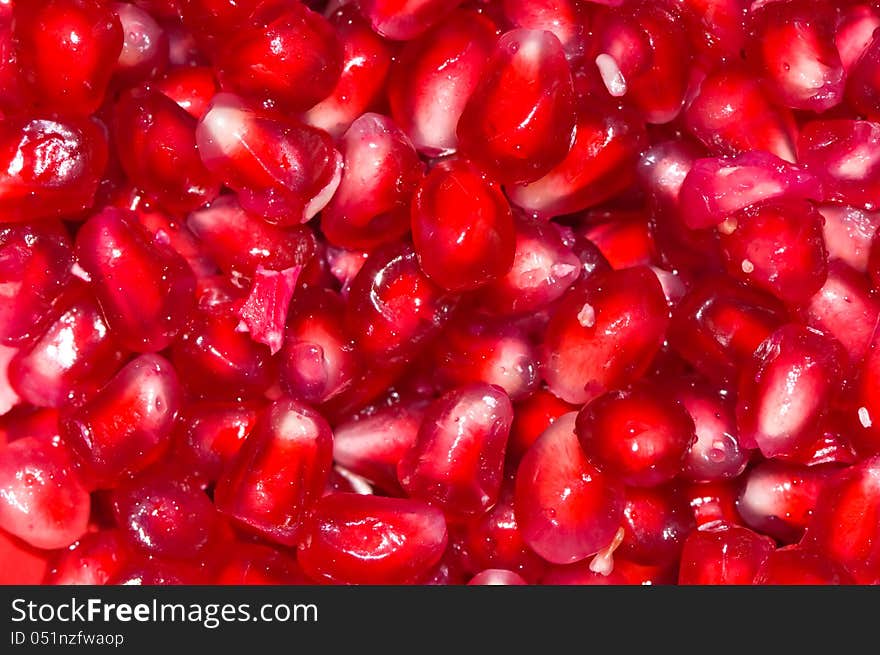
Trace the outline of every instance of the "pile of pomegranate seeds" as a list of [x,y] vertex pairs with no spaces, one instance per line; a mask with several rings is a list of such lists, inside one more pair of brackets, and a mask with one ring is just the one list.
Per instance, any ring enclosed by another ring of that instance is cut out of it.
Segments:
[[865,0],[145,0],[0,0],[0,583],[179,584],[880,584],[880,3]]

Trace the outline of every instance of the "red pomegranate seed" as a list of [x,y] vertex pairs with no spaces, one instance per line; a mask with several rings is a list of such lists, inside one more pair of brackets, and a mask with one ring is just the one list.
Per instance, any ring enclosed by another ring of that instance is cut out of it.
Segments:
[[253,279],[258,266],[268,270],[280,271],[296,266],[306,266],[312,259],[317,249],[314,234],[308,226],[298,226],[283,228],[267,224],[258,217],[243,210],[234,197],[223,195],[208,207],[191,213],[187,220],[187,225],[199,241],[199,246],[221,270],[239,286],[247,286],[247,282]]
[[123,29],[111,4],[92,0],[48,0],[44,2],[16,2],[13,9],[15,38],[17,43],[17,55],[34,99],[40,106],[52,110],[62,106],[67,114],[86,116],[94,112],[101,104],[108,84],[123,46]]
[[272,356],[281,349],[284,339],[285,324],[294,292],[302,270],[302,266],[294,266],[280,271],[268,270],[258,266],[255,272],[254,281],[247,298],[238,311],[238,315],[241,319],[240,327],[245,328],[254,342],[267,345]]
[[788,162],[795,162],[795,130],[794,121],[790,110],[773,105],[763,85],[743,67],[723,66],[710,73],[702,82],[699,91],[684,112],[684,119],[687,130],[708,148],[721,155],[735,155],[754,150],[764,150]]
[[168,473],[160,469],[147,472],[119,486],[113,493],[113,503],[116,520],[128,542],[134,546],[152,555],[188,560],[198,557],[199,553],[208,543],[216,517],[213,503],[202,490],[166,477]]
[[697,52],[698,60],[701,66],[707,67],[714,63],[734,59],[740,56],[746,39],[745,23],[751,4],[750,0],[676,0],[676,4],[681,8],[683,17],[688,27],[688,36]]
[[839,344],[810,329],[790,324],[778,329],[759,346],[751,364],[744,368],[740,382],[737,407],[737,420],[743,445],[756,445],[767,458],[792,455],[811,444],[816,437],[816,424],[826,411],[833,394],[837,392],[841,374],[840,363],[843,357]]
[[161,457],[169,442],[172,428],[180,405],[182,392],[176,373],[170,363],[158,355],[148,354],[136,358],[119,371],[99,392],[80,407],[64,407],[61,417],[62,436],[77,456],[91,485],[98,488],[112,488],[128,475],[142,470]]
[[501,487],[505,451],[513,415],[513,409],[509,397],[498,387],[482,383],[474,383],[450,391],[427,408],[414,444],[404,455],[398,466],[398,476],[401,486],[410,497],[424,500],[454,515],[482,513],[494,505]]
[[188,66],[174,68],[170,70],[152,86],[168,97],[191,116],[197,120],[201,118],[207,110],[211,99],[218,93],[218,86],[211,68],[203,66]]
[[566,403],[547,390],[541,388],[524,400],[514,405],[514,415],[508,447],[507,456],[510,461],[518,463],[522,456],[545,430],[558,418],[564,414],[578,410],[577,406]]
[[409,209],[410,199],[423,175],[423,167],[407,135],[387,117],[372,113],[366,113],[357,118],[341,137],[340,144],[343,160],[343,170],[341,180],[331,200],[321,213],[321,227],[328,241],[339,247],[369,250],[380,244],[396,241],[408,231],[410,222]]
[[285,111],[301,111],[309,108],[325,98],[332,92],[341,74],[343,61],[343,49],[332,26],[324,17],[308,8],[304,4],[270,0],[258,4],[245,23],[237,25],[227,41],[219,43],[215,64],[221,86],[225,90],[242,95],[260,103],[267,102]]
[[339,185],[343,158],[334,147],[330,136],[297,120],[253,109],[235,95],[222,93],[215,96],[196,129],[196,140],[200,155],[207,168],[225,184],[236,191],[242,208],[262,216],[271,222],[293,225],[307,221],[327,205]]
[[418,37],[439,22],[459,4],[462,0],[407,0],[403,3],[390,0],[357,0],[357,5],[360,10],[369,20],[374,30],[379,34],[387,38],[397,40],[409,40]]
[[262,544],[235,542],[227,546],[218,557],[219,562],[214,565],[214,572],[211,582],[218,585],[303,585],[312,583],[304,573],[294,557],[287,553]]
[[408,244],[396,243],[375,250],[351,283],[346,324],[351,328],[358,347],[366,358],[373,360],[407,359],[422,348],[428,340],[434,337],[448,320],[454,305],[454,298],[436,285],[420,270],[414,250]]
[[858,584],[877,584],[880,579],[880,540],[878,536],[878,512],[880,508],[880,460],[874,456],[841,471],[827,481],[817,501],[806,531],[802,544],[815,549],[833,562],[845,568]]
[[479,295],[479,306],[494,314],[526,314],[545,307],[562,296],[580,275],[582,266],[578,256],[566,243],[560,230],[553,224],[533,219],[520,218],[515,221],[516,230],[514,259],[509,271],[500,279],[485,286]]
[[670,480],[681,471],[686,453],[696,440],[694,422],[683,406],[657,384],[640,383],[622,390],[609,392],[592,400],[582,408],[577,417],[577,433],[579,441],[587,457],[594,466],[619,478],[628,485],[641,486],[654,486]]
[[181,18],[187,28],[193,32],[202,48],[209,53],[214,53],[219,46],[228,42],[231,36],[240,32],[242,25],[248,23],[251,14],[254,10],[264,0],[181,0],[179,10],[171,13],[176,17]]
[[5,222],[23,222],[54,217],[74,218],[93,205],[101,177],[107,164],[108,154],[106,131],[95,121],[87,119],[52,119],[11,117],[0,123],[0,197],[0,208]]
[[566,295],[550,320],[544,342],[545,350],[543,376],[552,392],[567,402],[584,403],[600,395],[608,389],[623,385],[641,376],[647,369],[664,340],[669,314],[662,288],[655,274],[645,266],[593,275]]
[[[846,94],[847,98],[856,111],[872,120],[880,120],[880,75],[878,75],[877,68],[880,63],[880,39],[875,37],[858,59],[854,63],[848,73]],[[878,21],[875,30],[880,27],[879,14],[874,14],[871,18],[871,22]]]
[[251,433],[224,472],[215,489],[215,502],[219,510],[245,527],[272,541],[289,547],[298,543],[305,531],[305,519],[323,490],[331,466],[332,436],[330,427],[319,413],[296,399],[282,398],[271,404],[261,415]]
[[794,304],[805,302],[823,285],[827,275],[827,262],[822,230],[823,218],[810,203],[797,200],[774,200],[751,206],[729,217],[726,228],[721,230],[721,243],[728,271],[732,275],[771,293],[787,303]]
[[619,557],[643,565],[667,565],[676,561],[680,555],[683,542],[687,536],[695,527],[695,521],[686,497],[680,490],[673,487],[646,489],[630,487],[625,492],[626,498],[622,524],[624,535],[614,554],[615,558]]
[[834,39],[836,8],[831,2],[794,0],[784,3],[766,3],[750,12],[750,33],[746,48],[749,60],[755,65],[757,72],[768,80],[767,86],[783,105],[796,109],[823,112],[841,103],[843,99],[845,73]]
[[[592,15],[591,5],[569,0],[503,0],[502,7],[504,15],[509,23],[514,27],[550,31],[559,39],[569,59],[575,59],[583,54],[589,21]],[[614,1],[607,4],[620,4]]]
[[159,205],[171,212],[180,215],[206,204],[218,195],[220,185],[204,167],[198,153],[195,136],[196,120],[170,98],[158,91],[146,89],[134,89],[124,94],[115,106],[113,130],[118,156],[129,179],[155,199]]
[[624,503],[623,485],[608,473],[601,472],[588,461],[581,450],[575,432],[575,413],[571,412],[560,417],[543,433],[522,458],[517,470],[514,507],[517,521],[526,544],[547,561],[557,564],[569,564],[592,556],[611,542],[621,523]]
[[137,352],[156,352],[168,346],[186,322],[195,299],[194,294],[195,278],[186,261],[160,239],[151,237],[129,212],[108,207],[87,221],[77,234],[75,250],[78,262],[89,276],[89,283],[99,303],[112,335],[123,346]]
[[740,524],[742,520],[736,508],[737,492],[737,481],[727,480],[718,480],[713,482],[689,484],[684,490],[698,527],[709,526],[719,523]]
[[721,523],[713,526],[705,526],[691,533],[684,542],[681,558],[678,582],[682,585],[736,585],[751,584],[761,566],[775,548],[773,540],[740,526]]
[[798,143],[798,159],[803,166],[823,180],[827,199],[860,207],[869,210],[878,209],[878,193],[880,189],[880,157],[877,153],[880,142],[880,124],[867,121],[838,119],[808,122],[802,129]]
[[859,363],[855,385],[855,397],[852,406],[852,429],[850,433],[850,437],[857,451],[866,454],[880,454],[880,392],[880,343],[876,331],[863,361]]
[[134,4],[120,2],[113,5],[113,9],[121,24],[123,37],[123,45],[116,64],[114,75],[117,80],[129,84],[134,84],[155,78],[167,67],[169,59],[169,39],[162,27],[148,12]]
[[321,404],[340,394],[353,383],[361,365],[355,350],[352,338],[345,326],[345,302],[339,295],[327,289],[313,288],[300,295],[294,303],[286,325],[284,346],[280,355],[280,380],[283,387],[288,393],[310,403]]
[[441,511],[419,501],[407,499],[343,493],[328,495],[318,501],[310,527],[298,552],[298,559],[304,570],[314,580],[338,584],[413,584],[424,577],[441,558],[447,543],[447,527]]
[[823,466],[806,466],[771,460],[767,460],[750,469],[745,475],[737,502],[737,510],[748,527],[788,544],[795,543],[800,539],[813,511],[818,497],[827,479],[835,471],[835,467]]
[[839,18],[837,22],[835,34],[835,42],[844,69],[849,77],[854,66],[873,40],[873,33],[880,25],[880,10],[868,4],[853,4],[839,8]]
[[538,385],[538,358],[536,350],[525,331],[517,326],[483,320],[477,321],[454,321],[443,333],[443,338],[438,341],[435,351],[436,370],[433,375],[450,387],[458,386],[474,382],[482,382],[501,387],[514,402],[530,396]]
[[[869,265],[869,255],[873,238],[880,226],[880,213],[865,211],[855,207],[835,205],[826,205],[817,207],[824,218],[824,238],[828,254],[830,260],[838,259],[860,272],[867,272]],[[835,268],[833,262],[830,268]]]
[[121,366],[127,354],[110,334],[96,301],[83,284],[77,284],[76,289],[67,293],[68,298],[52,313],[49,325],[44,333],[21,348],[10,363],[9,372],[10,381],[21,398],[36,406],[61,407],[70,402],[75,403],[104,385]]
[[758,345],[786,320],[786,312],[778,300],[759,290],[739,284],[727,277],[713,277],[695,283],[673,313],[669,331],[669,342],[677,353],[708,378],[723,385],[735,381],[742,366],[749,361]]
[[0,460],[0,527],[35,547],[43,549],[65,548],[85,534],[89,515],[89,495],[77,476],[72,459],[63,443],[32,437],[24,437],[4,446]]
[[576,123],[574,140],[568,154],[540,179],[510,186],[507,190],[512,203],[533,214],[548,217],[576,212],[600,204],[628,188],[635,180],[635,165],[647,141],[644,125],[641,119],[632,112],[603,103],[591,103],[580,109]]
[[170,560],[144,556],[137,556],[133,555],[114,575],[110,577],[106,584],[111,586],[134,585],[152,586],[183,585],[199,585],[207,583],[205,573],[198,564],[176,560]]
[[31,104],[30,94],[26,82],[21,75],[13,26],[13,3],[6,3],[0,6],[0,82],[4,91],[3,96],[0,100],[0,115],[14,114],[19,112]]
[[852,580],[845,570],[827,558],[816,552],[798,545],[778,549],[769,555],[755,575],[754,584],[761,585],[839,585],[852,584]]
[[481,79],[467,102],[458,124],[457,131],[460,153],[475,162],[493,177],[503,183],[527,183],[541,178],[564,159],[572,144],[576,119],[574,91],[571,73],[559,40],[551,33],[537,30],[517,29],[504,34],[497,43]]
[[597,210],[584,215],[584,225],[581,232],[586,239],[595,244],[612,269],[621,269],[642,266],[648,266],[656,262],[656,250],[650,223],[650,217],[647,212],[626,210],[608,211]]
[[515,572],[503,569],[486,569],[473,577],[467,584],[470,585],[488,585],[493,586],[500,585],[504,586],[509,585],[527,585],[528,583],[524,578]]
[[463,160],[452,160],[438,164],[419,185],[412,203],[412,228],[414,245],[422,270],[435,282],[447,290],[458,291],[474,289],[497,280],[509,272],[512,266],[515,254],[515,227],[510,208],[498,185],[484,177],[478,168]]
[[[326,131],[337,139],[357,118],[376,104],[383,88],[392,60],[392,48],[387,42],[375,33],[354,8],[354,3],[344,5],[329,18],[343,49],[342,70],[335,87],[325,98],[316,104],[304,114],[304,122]],[[397,124],[403,124],[395,117]]]
[[111,529],[89,533],[65,550],[60,552],[51,563],[43,583],[51,585],[104,585],[121,570],[128,558],[127,547],[119,530]]
[[749,451],[740,445],[735,416],[735,402],[728,394],[719,392],[697,380],[684,382],[674,389],[674,398],[687,411],[695,426],[696,441],[687,449],[681,475],[690,480],[700,482],[736,478],[742,473],[748,463]]
[[[760,202],[783,197],[819,200],[823,199],[823,189],[819,180],[812,174],[786,162],[769,153],[759,150],[746,153],[733,158],[708,158],[695,160],[681,186],[678,198],[681,205],[681,214],[688,228],[697,229],[713,227],[724,221],[740,210]],[[729,224],[723,224],[720,229],[724,232]]]

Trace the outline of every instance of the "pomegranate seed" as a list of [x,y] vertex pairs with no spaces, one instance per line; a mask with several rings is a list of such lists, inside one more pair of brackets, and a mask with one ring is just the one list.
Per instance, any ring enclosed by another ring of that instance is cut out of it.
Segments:
[[301,111],[309,108],[325,98],[332,92],[341,74],[343,61],[343,49],[333,28],[325,18],[299,2],[293,3],[270,0],[258,4],[245,23],[237,25],[230,39],[219,46],[215,63],[221,88],[261,102],[267,101],[285,111]]
[[704,67],[713,63],[734,59],[739,57],[746,40],[745,24],[751,3],[750,0],[676,0],[676,4],[680,7],[685,21],[688,27],[688,36],[696,50],[700,64]]
[[569,59],[574,59],[583,54],[588,21],[592,15],[589,6],[570,0],[503,0],[502,6],[504,15],[509,23],[515,27],[552,32],[560,41]]
[[54,558],[45,577],[44,584],[57,585],[104,585],[120,571],[128,558],[126,545],[119,530],[101,530],[101,531],[89,533]]
[[462,0],[408,0],[403,3],[390,0],[357,0],[357,5],[362,13],[368,18],[374,30],[379,34],[387,38],[397,40],[409,40],[418,37],[439,22],[459,4]]
[[756,574],[754,580],[754,584],[761,585],[837,585],[852,584],[852,580],[845,570],[820,554],[800,546],[795,545],[782,548],[770,553]]
[[728,220],[730,228],[721,232],[721,244],[729,273],[771,293],[787,303],[794,304],[804,302],[823,285],[827,275],[826,251],[822,231],[823,218],[812,205],[804,201],[777,200],[754,205],[732,215]]
[[576,433],[587,457],[594,466],[619,478],[628,485],[641,486],[653,486],[671,480],[682,468],[685,455],[696,440],[694,423],[687,411],[670,395],[665,393],[659,386],[642,383],[622,390],[609,392],[590,401],[578,414]]
[[531,219],[521,218],[514,221],[516,229],[514,259],[509,271],[500,279],[485,286],[479,295],[479,306],[495,314],[520,314],[529,313],[545,307],[562,296],[580,275],[582,265],[577,254],[566,243],[560,230],[553,224]]
[[526,544],[547,561],[557,564],[569,564],[586,558],[596,553],[610,542],[619,528],[623,513],[624,497],[622,484],[609,474],[598,470],[586,458],[580,448],[575,432],[575,413],[571,412],[560,417],[543,433],[524,455],[517,469],[515,499],[514,503],[517,521]]
[[869,265],[869,255],[873,238],[880,226],[880,213],[868,212],[851,206],[825,205],[818,208],[824,219],[824,239],[830,260],[838,259],[860,272],[867,272]]
[[68,292],[69,300],[63,303],[53,312],[49,325],[44,333],[21,348],[10,363],[9,378],[17,393],[26,401],[36,406],[63,407],[66,403],[80,400],[104,385],[121,366],[127,354],[111,335],[94,298],[82,284],[77,284],[75,290]]
[[176,374],[170,363],[158,355],[146,354],[133,360],[119,371],[98,393],[81,406],[63,408],[61,418],[62,436],[78,458],[91,485],[98,488],[112,488],[128,475],[142,470],[161,457],[169,442],[172,428],[180,405],[182,391]]
[[737,487],[733,481],[727,480],[717,480],[712,482],[691,484],[684,491],[688,499],[698,527],[711,526],[720,522],[731,524],[740,524],[742,520],[736,508],[737,492]]
[[[388,74],[392,59],[391,45],[374,33],[354,8],[354,3],[344,5],[329,18],[343,49],[342,70],[335,87],[329,94],[304,114],[305,123],[326,131],[337,139],[356,119],[377,102]],[[402,124],[395,115],[395,122]]]
[[107,208],[87,221],[77,234],[75,250],[78,262],[89,276],[89,283],[100,305],[112,336],[122,345],[137,352],[156,352],[168,346],[186,322],[195,299],[194,294],[195,278],[186,261],[158,238],[152,238],[130,213],[112,208]]
[[880,140],[880,124],[866,121],[848,120],[828,120],[808,122],[802,129],[798,143],[798,159],[803,166],[822,180],[825,186],[827,199],[860,207],[870,211],[878,208],[876,199],[880,183],[880,157],[877,153]]
[[197,120],[201,119],[209,107],[210,101],[218,92],[218,87],[211,68],[202,66],[189,66],[175,68],[169,71],[153,85],[155,89],[167,96],[191,116]]
[[498,387],[482,383],[474,383],[449,392],[429,406],[424,416],[415,443],[404,455],[398,466],[398,475],[401,486],[409,496],[427,501],[452,514],[472,514],[484,512],[496,503],[501,485],[505,451],[513,415],[513,410],[509,397]]
[[34,98],[40,106],[51,109],[63,106],[65,113],[85,116],[94,112],[101,103],[123,45],[123,30],[118,17],[110,4],[92,0],[48,0],[39,3],[19,2],[14,4],[14,26],[18,59]]
[[467,584],[470,585],[526,585],[529,583],[518,574],[512,571],[501,569],[486,569],[473,577]]
[[225,184],[236,191],[242,208],[263,216],[271,223],[296,224],[307,221],[327,205],[339,185],[343,159],[326,133],[293,119],[255,110],[234,95],[222,93],[215,96],[196,128],[196,139],[199,153],[206,167]]
[[172,585],[195,585],[207,583],[204,572],[195,564],[178,560],[168,560],[144,556],[133,556],[107,581],[108,585],[116,586],[127,585],[161,586]]
[[216,564],[212,584],[223,585],[302,585],[310,583],[294,557],[286,553],[262,544],[250,543],[232,543],[217,557],[220,561]]
[[73,218],[93,205],[100,180],[109,159],[106,132],[95,121],[84,119],[48,119],[16,117],[5,120],[0,124],[0,188],[0,211],[5,222],[20,222],[53,217]]
[[[880,62],[880,39],[875,37],[866,48],[859,58],[855,60],[848,74],[846,95],[849,101],[856,111],[872,120],[880,120],[880,77],[877,72],[877,67]],[[880,27],[880,16],[874,14],[871,18],[871,22],[878,21],[874,28]]]
[[607,574],[595,571],[590,567],[590,563],[586,561],[564,566],[549,567],[547,573],[541,580],[542,585],[643,585],[670,584],[674,583],[674,577],[663,567],[641,565],[624,560],[616,560],[612,571]]
[[643,122],[630,111],[596,103],[580,109],[576,124],[574,141],[567,155],[540,179],[510,186],[508,192],[511,202],[530,213],[547,217],[576,212],[599,204],[613,197],[629,187],[635,180],[635,164],[647,141]]
[[839,344],[810,329],[791,324],[781,327],[768,337],[756,350],[752,363],[743,370],[739,388],[737,408],[737,420],[743,444],[755,444],[767,458],[792,455],[809,444],[816,436],[816,423],[824,414],[832,396],[837,390],[841,374],[839,362],[843,356]]
[[340,145],[343,158],[343,173],[337,190],[321,215],[321,227],[329,242],[341,247],[369,250],[377,245],[395,241],[409,231],[409,201],[422,176],[423,167],[408,137],[388,118],[378,114],[366,113],[357,118],[342,136]]
[[150,195],[164,208],[175,214],[184,214],[214,199],[219,194],[219,184],[205,168],[200,159],[195,140],[196,120],[170,98],[158,91],[143,89],[135,89],[123,95],[115,105],[113,130],[118,155],[123,167],[131,181]]
[[597,247],[604,258],[612,268],[619,269],[650,265],[656,262],[655,246],[650,227],[650,216],[644,211],[594,211],[585,215],[585,225],[582,229],[583,236]]
[[[435,282],[447,290],[458,291],[478,288],[501,278],[511,269],[515,254],[515,228],[510,208],[498,185],[486,179],[476,167],[461,159],[438,164],[419,185],[412,206],[412,226],[414,246],[422,269]],[[469,211],[463,212],[461,207],[467,207]]]
[[181,0],[179,10],[171,14],[182,19],[187,28],[193,32],[202,48],[211,54],[218,48],[219,44],[227,43],[231,36],[240,32],[242,25],[248,23],[251,14],[254,10],[263,0]]
[[660,487],[649,489],[631,487],[626,490],[626,501],[623,513],[623,537],[614,555],[642,565],[660,565],[669,564],[676,561],[680,555],[683,542],[695,526],[694,518],[685,495],[678,489]]
[[758,72],[768,80],[767,88],[772,90],[781,104],[796,109],[823,112],[843,102],[845,74],[834,39],[835,8],[830,2],[794,0],[786,3],[766,3],[750,12],[750,34],[746,49]]
[[514,405],[514,415],[508,447],[507,456],[511,461],[518,462],[525,453],[541,434],[561,416],[578,408],[561,400],[547,390],[539,389],[529,397]]
[[0,571],[0,585],[35,585],[43,583],[48,569],[51,552],[36,548],[0,529],[0,556],[5,564]]
[[0,470],[0,527],[36,548],[49,549],[66,547],[85,534],[89,515],[89,496],[76,474],[72,460],[63,444],[34,437],[25,437],[3,447]]
[[498,41],[481,78],[466,104],[457,127],[457,134],[462,155],[474,161],[493,177],[503,183],[532,182],[542,177],[563,160],[571,147],[576,120],[574,92],[571,73],[559,40],[551,33],[537,30],[517,29],[504,34]]
[[817,500],[812,516],[809,521],[802,544],[814,548],[833,562],[845,568],[858,584],[877,584],[880,579],[880,541],[877,536],[880,490],[877,483],[880,460],[873,456],[839,472],[827,481]]
[[118,81],[133,84],[156,78],[168,66],[169,56],[169,39],[162,27],[147,11],[133,4],[119,2],[112,5],[121,25],[123,36],[123,45],[113,74]]
[[737,501],[737,510],[748,527],[788,544],[795,543],[801,538],[825,483],[835,468],[826,466],[806,466],[778,461],[768,460],[757,465],[744,476],[743,485]]
[[362,353],[370,360],[408,358],[424,346],[427,341],[434,337],[448,320],[454,305],[454,298],[433,283],[421,270],[412,247],[406,244],[397,243],[375,250],[352,282],[348,303],[347,322]]
[[839,8],[839,18],[836,25],[835,42],[843,67],[849,77],[854,66],[873,40],[873,34],[877,27],[880,27],[880,10],[867,4],[853,4]]
[[219,510],[242,525],[272,541],[288,546],[296,545],[305,532],[305,520],[323,489],[331,466],[332,450],[332,432],[325,419],[313,409],[294,399],[282,398],[271,404],[260,416],[251,433],[225,470],[215,490],[215,501]]
[[687,226],[693,230],[712,227],[731,219],[720,228],[723,232],[733,225],[731,215],[750,206],[764,201],[783,197],[821,200],[823,196],[822,185],[815,176],[769,153],[760,150],[746,153],[733,158],[708,158],[695,160],[681,185],[678,198],[681,205],[681,214]]
[[388,99],[395,122],[409,135],[418,151],[428,156],[441,156],[454,152],[457,147],[456,126],[470,96],[479,82],[496,40],[495,26],[486,16],[470,11],[456,10],[445,20],[420,38],[408,42],[395,59],[388,81]]
[[773,540],[740,526],[721,523],[713,526],[707,525],[691,533],[686,539],[683,546],[678,583],[684,585],[736,585],[751,584],[762,565],[775,548]]
[[276,354],[283,346],[285,323],[300,274],[302,270],[302,266],[296,266],[279,271],[267,270],[259,266],[255,272],[254,281],[249,294],[237,313],[241,320],[241,329],[246,329],[255,343],[268,345],[271,355]]
[[745,68],[727,66],[716,69],[703,80],[698,93],[684,112],[684,119],[687,130],[708,148],[721,155],[735,155],[754,150],[764,150],[788,162],[795,162],[795,128],[793,118],[789,110],[774,105],[762,85]]
[[0,100],[0,115],[13,114],[18,113],[31,104],[30,94],[25,81],[21,75],[13,26],[13,7],[11,2],[0,5],[0,82],[4,91],[3,96]]
[[401,584],[414,583],[427,574],[442,556],[447,543],[447,528],[442,512],[417,500],[342,493],[335,493],[318,500],[310,527],[299,550],[298,559],[305,572],[315,580],[339,584]]
[[551,391],[566,402],[585,403],[609,389],[626,384],[644,373],[664,340],[669,314],[662,288],[655,274],[648,268],[638,267],[594,275],[576,287],[561,301],[549,323],[544,342],[545,353],[543,375]]

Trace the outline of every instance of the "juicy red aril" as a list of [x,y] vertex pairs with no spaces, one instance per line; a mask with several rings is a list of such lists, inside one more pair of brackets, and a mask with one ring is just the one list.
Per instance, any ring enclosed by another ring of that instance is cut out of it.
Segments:
[[0,123],[0,209],[4,222],[22,222],[54,217],[73,218],[92,206],[108,159],[107,132],[93,120],[68,118],[62,119],[11,117]]
[[207,168],[222,182],[236,191],[242,207],[264,217],[271,222],[292,225],[308,221],[329,202],[340,182],[342,158],[325,132],[284,116],[255,109],[228,92],[216,95],[196,127],[196,140],[200,155]]
[[243,26],[237,27],[233,36],[220,47],[215,63],[222,88],[251,98],[258,102],[268,101],[286,111],[299,111],[307,109],[329,95],[334,88],[342,70],[343,50],[332,27],[324,17],[298,2],[293,3],[270,0],[259,4]]
[[219,510],[242,525],[274,542],[289,546],[296,544],[304,534],[305,520],[324,487],[331,466],[332,435],[330,427],[322,416],[300,401],[282,397],[263,411],[251,433],[225,470],[215,490],[215,500]]
[[653,272],[644,266],[594,275],[580,284],[564,297],[551,319],[544,340],[545,351],[543,376],[551,391],[567,402],[582,403],[591,400],[610,388],[624,384],[641,376],[647,369],[663,342],[668,322],[668,308],[659,281]]
[[51,563],[43,584],[58,585],[98,585],[107,584],[119,571],[127,559],[127,548],[119,530],[102,530],[89,533],[57,556]]
[[682,553],[678,582],[684,585],[704,585],[711,584],[736,585],[751,584],[762,565],[774,549],[774,543],[772,539],[739,526],[722,523],[711,526],[706,526],[691,533],[684,542]]
[[408,137],[387,117],[372,113],[366,113],[357,118],[341,137],[340,146],[343,159],[342,177],[332,199],[321,214],[321,227],[328,240],[335,245],[348,248],[370,249],[380,244],[396,240],[408,231],[410,199],[422,176],[423,167]]
[[117,80],[133,83],[155,78],[168,65],[169,55],[169,39],[162,27],[148,12],[134,4],[124,3],[117,3],[112,6],[121,24],[124,40],[114,73]]
[[439,399],[426,410],[415,444],[399,462],[398,476],[402,487],[410,497],[421,499],[438,506],[452,514],[471,514],[483,512],[495,504],[500,489],[506,447],[513,415],[513,409],[507,394],[500,388],[482,383],[476,383],[453,390]]
[[724,480],[717,480],[712,482],[690,484],[684,490],[698,527],[715,525],[719,522],[735,524],[741,524],[742,520],[737,511],[736,504],[738,490],[737,485],[738,481]]
[[496,179],[505,183],[536,181],[564,159],[571,145],[576,120],[573,84],[570,70],[560,43],[552,33],[535,30],[518,29],[506,33],[499,40],[486,66],[484,74],[467,103],[458,124],[457,133],[461,154],[477,163]]
[[121,96],[115,107],[113,129],[118,156],[130,180],[152,197],[163,207],[174,213],[183,214],[212,200],[219,194],[219,184],[205,168],[199,156],[195,138],[196,120],[170,98],[158,91],[143,89],[135,89]]
[[109,4],[95,0],[52,0],[45,2],[17,2],[14,6],[15,35],[18,56],[34,98],[44,108],[52,109],[63,107],[66,113],[88,115],[95,111],[101,103],[123,45],[123,32],[119,19]]
[[89,276],[89,283],[97,298],[112,335],[125,347],[138,352],[156,352],[168,346],[185,323],[195,299],[194,293],[195,281],[193,273],[184,259],[157,238],[153,238],[130,214],[122,210],[108,208],[91,218],[78,232],[75,250],[79,264]]
[[465,161],[455,160],[438,164],[419,185],[412,203],[412,226],[414,246],[421,267],[430,278],[445,289],[456,291],[473,289],[494,281],[508,273],[514,261],[515,249],[515,229],[511,211],[498,185],[484,176],[479,169]]
[[467,584],[470,585],[525,585],[529,583],[518,574],[512,571],[501,569],[486,569],[473,577]]
[[744,368],[740,382],[737,409],[737,421],[743,443],[756,445],[765,457],[791,456],[815,439],[816,423],[825,413],[840,380],[841,347],[835,342],[809,329],[794,325],[785,325],[772,334],[756,349],[752,363]]
[[61,417],[62,436],[78,458],[88,481],[96,488],[112,488],[128,475],[142,470],[161,457],[170,440],[171,432],[181,401],[182,393],[177,375],[169,362],[158,355],[148,354],[134,359],[117,373],[106,385],[84,404],[77,407],[65,407]]
[[[848,73],[846,95],[853,107],[873,121],[880,118],[880,77],[877,72],[877,66],[880,61],[880,39],[874,38],[867,48],[855,62],[855,64]],[[880,16],[874,14],[872,24],[880,28]]]
[[25,437],[3,447],[0,463],[0,527],[37,548],[52,549],[69,546],[85,533],[89,516],[89,495],[77,476],[72,459],[63,443],[35,437]]
[[369,20],[374,30],[379,34],[390,39],[399,40],[408,40],[418,37],[443,18],[459,4],[461,0],[407,0],[402,3],[392,0],[358,0],[357,5],[360,10]]
[[211,68],[203,66],[188,66],[175,68],[169,71],[160,79],[154,83],[153,87],[171,99],[180,107],[196,120],[200,119],[207,110],[211,100],[219,90]]
[[651,489],[628,487],[625,493],[626,497],[622,524],[624,535],[620,544],[614,552],[622,558],[644,565],[662,565],[676,561],[680,554],[684,539],[693,530],[695,522],[686,497],[679,489],[659,487]]
[[754,584],[761,585],[833,585],[852,584],[852,579],[843,568],[821,554],[809,549],[796,545],[778,549],[769,555],[755,575]]
[[404,584],[417,582],[440,560],[447,543],[447,528],[442,512],[417,500],[342,493],[325,496],[316,504],[313,518],[298,553],[298,559],[305,572],[313,579],[338,584]]
[[569,564],[593,555],[611,542],[621,522],[624,504],[623,484],[610,474],[599,470],[588,461],[581,450],[575,432],[576,415],[572,412],[559,417],[538,439],[524,455],[517,469],[514,507],[517,521],[525,543],[547,561],[558,564]]
[[286,552],[261,544],[241,542],[233,542],[222,548],[212,565],[213,572],[212,583],[222,585],[269,585],[292,584],[309,584],[309,580],[302,571],[295,558]]
[[678,474],[682,467],[685,455],[696,439],[694,423],[688,413],[673,397],[654,385],[638,384],[619,391],[612,391],[590,401],[578,414],[576,431],[584,453],[594,466],[619,478],[627,484],[637,486],[653,486],[670,480]]

